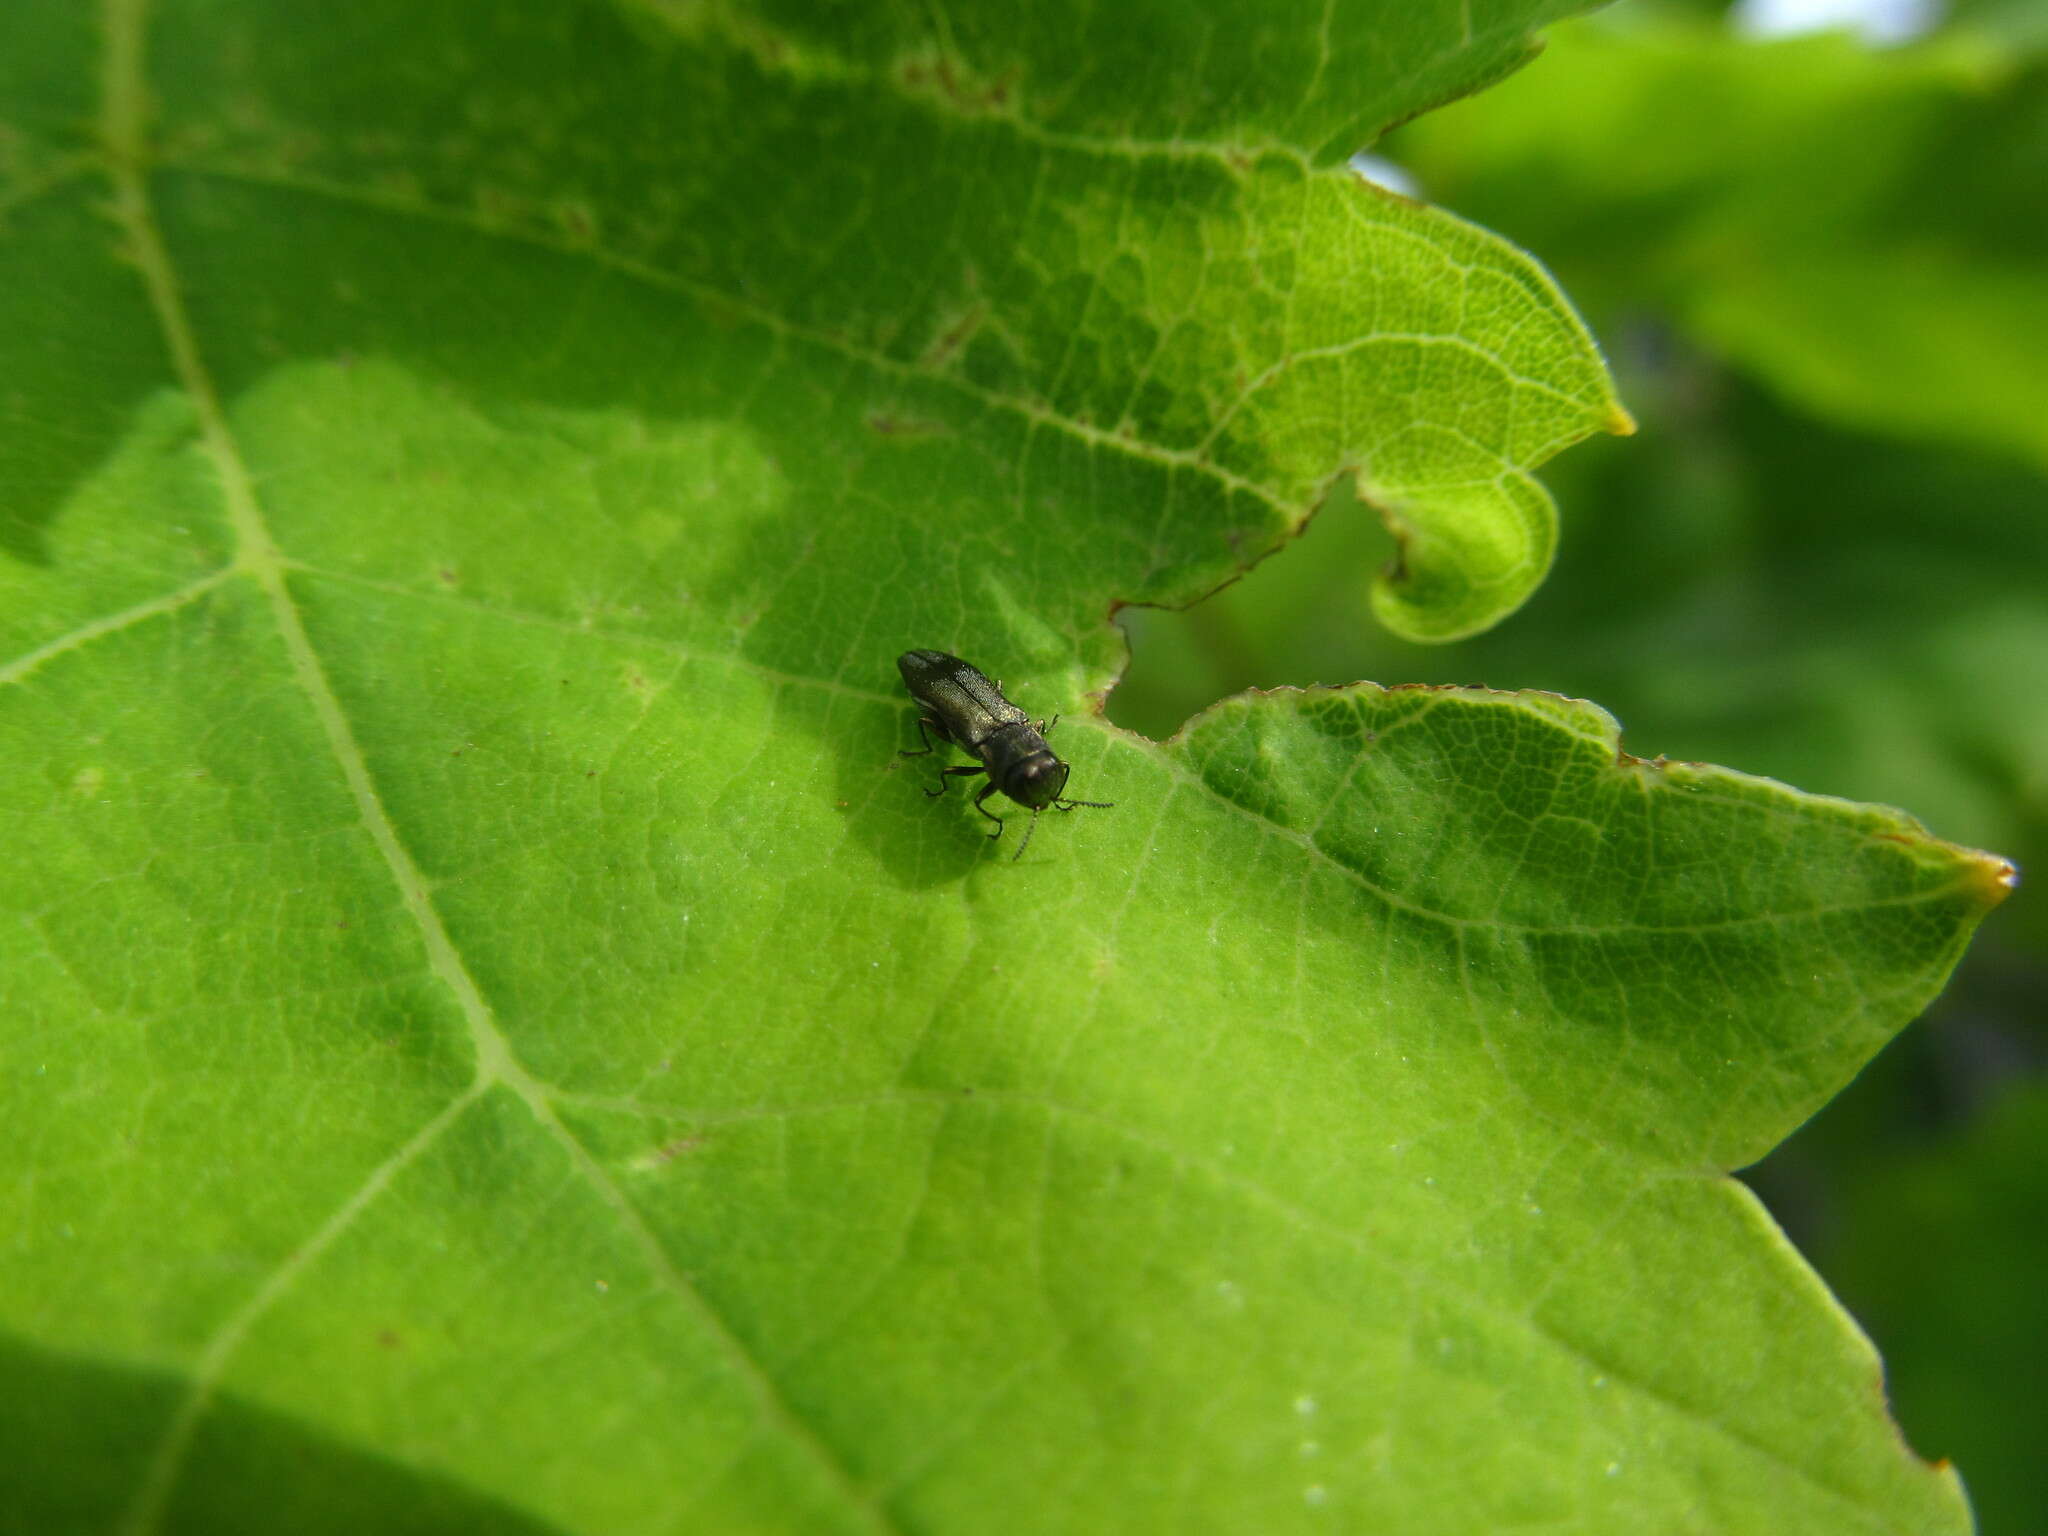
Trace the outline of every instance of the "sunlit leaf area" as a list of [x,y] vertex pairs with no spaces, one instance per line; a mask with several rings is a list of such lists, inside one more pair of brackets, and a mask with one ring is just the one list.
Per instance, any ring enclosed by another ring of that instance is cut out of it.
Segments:
[[1760,7],[1518,0],[883,7],[782,0],[14,0],[0,23],[0,1533],[591,1533],[1952,1533],[2038,1530],[2041,1320],[2048,921],[2019,871],[2048,851],[2047,33],[1996,1],[1818,33]]

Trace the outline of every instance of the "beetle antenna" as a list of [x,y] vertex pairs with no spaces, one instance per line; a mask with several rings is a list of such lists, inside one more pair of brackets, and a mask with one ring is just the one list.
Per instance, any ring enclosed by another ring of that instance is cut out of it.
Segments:
[[1069,810],[1078,806],[1097,808],[1114,808],[1115,802],[1091,802],[1074,799],[1064,799],[1053,802],[1057,807],[1063,810]]
[[1013,862],[1020,860],[1025,849],[1028,845],[1034,832],[1039,815],[1038,811],[1034,810],[1029,824],[1016,852],[1013,856]]

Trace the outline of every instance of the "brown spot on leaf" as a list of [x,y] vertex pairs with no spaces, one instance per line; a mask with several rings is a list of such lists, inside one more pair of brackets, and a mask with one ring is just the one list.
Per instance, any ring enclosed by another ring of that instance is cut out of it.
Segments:
[[704,1143],[705,1138],[699,1135],[688,1135],[670,1140],[655,1150],[654,1159],[657,1163],[666,1163],[685,1153],[695,1149]]
[[969,115],[992,115],[1008,107],[1016,93],[1017,70],[1013,67],[994,77],[980,77],[962,60],[945,53],[928,50],[904,58],[898,65],[897,75],[907,92],[936,97],[957,113]]
[[978,331],[987,317],[988,307],[985,302],[975,301],[941,328],[918,362],[921,369],[935,372],[946,368]]
[[944,435],[948,430],[942,423],[888,412],[870,412],[866,419],[866,426],[878,436],[908,438]]

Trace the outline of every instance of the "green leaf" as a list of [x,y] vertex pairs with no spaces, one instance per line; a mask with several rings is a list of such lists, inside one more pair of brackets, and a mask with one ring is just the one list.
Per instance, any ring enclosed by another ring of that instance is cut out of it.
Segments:
[[2048,14],[2030,0],[1956,0],[1948,9],[1949,20],[1958,30],[1979,30],[2022,48],[2036,50],[2048,48]]
[[[2048,860],[2048,631],[2038,575],[2048,560],[2039,423],[2048,417],[2048,377],[2015,274],[2041,267],[2044,95],[2038,66],[1953,45],[1866,54],[1833,41],[1742,47],[1637,14],[1636,36],[1566,35],[1541,67],[1482,100],[1419,123],[1389,151],[1421,169],[1427,190],[1540,250],[1613,346],[1644,434],[1624,450],[1570,455],[1551,482],[1570,513],[1556,575],[1511,624],[1455,647],[1411,648],[1372,633],[1337,572],[1382,557],[1380,544],[1338,505],[1313,525],[1300,562],[1273,562],[1185,617],[1132,615],[1137,668],[1111,701],[1119,723],[1166,730],[1223,689],[1283,680],[1364,675],[1544,686],[1598,697],[1626,721],[1637,750],[1730,761],[1812,787],[1910,806],[1944,834],[2011,853],[2025,869]],[[2036,888],[2002,912],[1934,1015],[1758,1173],[1760,1186],[1887,1354],[1890,1395],[1916,1448],[1958,1463],[1985,1531],[2026,1528],[2044,1502],[2022,1384],[1984,1362],[2032,1360],[2039,1340],[1998,1297],[2034,1273],[2000,1224],[1931,1218],[1938,1202],[1984,1200],[1984,1168],[1958,1156],[1912,1173],[1894,1145],[1939,1123],[1963,1136],[1977,1096],[1943,1089],[1959,1075],[2025,1078],[2041,1061],[2048,910]],[[1842,1211],[1854,1212],[1853,1243],[1830,1240]],[[2011,1182],[1995,1198],[2016,1213],[2029,1197]]]
[[[1401,578],[1382,583],[1381,613],[1408,632],[1441,638],[1486,627],[1521,602],[1549,568],[1555,512],[1528,469],[1587,432],[1627,425],[1588,337],[1536,265],[1494,239],[1289,150],[1185,138],[1184,118],[1163,104],[1147,141],[1072,133],[1021,114],[1064,90],[1005,58],[960,66],[1014,83],[992,99],[934,98],[929,61],[868,70],[750,28],[732,45],[629,38],[604,10],[434,18],[364,6],[316,26],[286,7],[254,7],[235,29],[175,8],[157,21],[164,101],[155,200],[199,332],[229,338],[207,358],[225,397],[253,388],[282,357],[401,356],[430,371],[485,374],[504,392],[570,407],[724,413],[761,390],[761,341],[856,408],[838,452],[867,478],[819,475],[821,494],[904,497],[904,480],[961,520],[1026,511],[1033,534],[1056,547],[1090,535],[1103,590],[1133,601],[1186,601],[1219,584],[1295,529],[1333,476],[1355,472],[1408,543]],[[551,268],[628,295],[567,316],[541,349],[501,320]],[[1425,106],[1456,19],[1447,16],[1406,39],[1430,67],[1380,69],[1384,113]],[[457,107],[394,66],[374,38],[403,29],[414,68],[463,80],[487,56],[491,86]],[[333,271],[221,235],[282,224],[336,253]],[[1019,561],[1017,600],[1077,627],[1100,603],[1064,601]],[[607,324],[655,310],[668,345],[623,358]],[[466,274],[488,250],[511,275],[455,285],[432,277],[437,259]],[[32,552],[41,511],[15,512],[12,544]],[[564,68],[605,84],[602,104],[561,86]],[[864,539],[857,550],[885,581],[895,562]],[[1094,483],[1088,505],[1060,485],[1078,472]],[[1498,63],[1499,41],[1464,65],[1480,73]],[[1237,45],[1196,35],[1185,52]],[[982,421],[1001,441],[960,440]],[[756,416],[789,400],[770,390]]]
[[1970,32],[1899,50],[1871,50],[1838,33],[1759,45],[1718,24],[1666,22],[1652,27],[1589,22],[1562,30],[1546,62],[1484,102],[1435,116],[1402,133],[1397,150],[1433,199],[1541,249],[1598,314],[1650,299],[1677,318],[1698,345],[1734,360],[1810,411],[1852,427],[1990,449],[2048,466],[2048,299],[2037,276],[2048,261],[2048,222],[2039,217],[2039,189],[2048,170],[2048,68]]
[[[0,1450],[11,1515],[30,1529],[606,1531],[959,1529],[1490,1531],[1536,1521],[1588,1530],[1948,1530],[1966,1524],[1954,1479],[1905,1455],[1881,1407],[1871,1353],[1726,1170],[1783,1137],[1930,997],[2011,872],[1906,820],[1721,770],[1629,760],[1598,709],[1539,695],[1362,688],[1229,701],[1163,749],[1084,712],[1113,665],[1112,603],[1192,595],[1268,549],[1347,466],[1406,521],[1414,628],[1452,630],[1519,601],[1547,560],[1548,514],[1528,467],[1618,414],[1586,335],[1526,257],[1324,163],[1354,133],[1505,68],[1543,6],[1411,8],[1098,29],[1097,70],[959,15],[916,37],[699,8],[210,5],[26,10],[6,73],[0,549],[0,1081],[17,1154],[0,1316],[16,1399]],[[935,643],[982,661],[1058,729],[1077,795],[1117,805],[1053,820],[1015,865],[958,802],[929,803],[893,655]]]
[[[1662,389],[1643,381],[1644,437],[1562,467],[1573,516],[1566,559],[1536,601],[1500,630],[1451,647],[1409,645],[1370,632],[1343,574],[1384,556],[1383,541],[1340,505],[1312,524],[1300,563],[1273,562],[1185,616],[1129,615],[1139,665],[1112,700],[1119,723],[1162,734],[1218,693],[1292,677],[1371,675],[1555,689],[1599,698],[1624,720],[1639,749],[1728,762],[1861,799],[1913,806],[1931,826],[1965,842],[2007,850],[2024,869],[2048,860],[2048,613],[2038,599],[2038,573],[2048,566],[2048,525],[2036,513],[2048,488],[2032,468],[1955,450],[1909,446],[1788,413],[1755,388],[1688,354]],[[2037,950],[2048,943],[2048,909],[2030,895],[2000,919],[2021,927]]]

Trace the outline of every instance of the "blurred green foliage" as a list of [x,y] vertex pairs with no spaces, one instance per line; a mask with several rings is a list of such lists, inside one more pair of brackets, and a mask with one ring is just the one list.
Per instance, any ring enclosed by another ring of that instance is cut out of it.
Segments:
[[[1367,574],[1394,551],[1373,510],[1340,489],[1290,551],[1186,614],[1126,609],[1134,665],[1109,705],[1117,721],[1162,736],[1211,699],[1240,687],[1354,680],[1472,682],[1593,697],[1623,718],[1630,751],[1720,762],[1827,793],[1904,805],[1940,835],[1994,849],[2037,871],[2048,862],[2048,187],[2048,33],[2040,7],[1977,4],[1913,46],[1875,51],[1839,34],[1758,43],[1696,8],[1625,5],[1554,33],[1547,57],[1498,89],[1416,122],[1379,150],[1415,175],[1422,195],[1508,236],[1546,260],[1606,344],[1641,436],[1591,444],[1547,473],[1566,521],[1555,573],[1525,609],[1486,635],[1442,648],[1405,644],[1372,627],[1363,599]],[[1750,1178],[1885,1352],[1896,1408],[1917,1449],[1958,1463],[1989,1534],[2048,1529],[2047,1419],[2018,1362],[2048,1358],[2048,1324],[2028,1293],[2040,1273],[2048,1152],[2040,1073],[2048,1057],[2048,902],[2025,887],[1986,928],[1940,1006]]]

